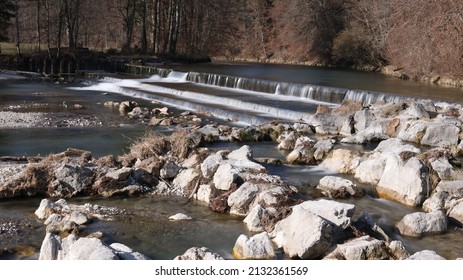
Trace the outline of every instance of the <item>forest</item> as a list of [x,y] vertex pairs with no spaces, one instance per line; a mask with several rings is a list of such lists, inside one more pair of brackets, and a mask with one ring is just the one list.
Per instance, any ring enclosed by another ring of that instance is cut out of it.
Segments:
[[[366,69],[374,69],[386,65],[392,65],[399,69],[404,69],[413,77],[440,75],[463,76],[463,0],[226,0],[1,0],[0,5],[0,41],[14,43],[18,54],[28,49],[52,54],[51,50],[88,48],[92,50],[117,53],[150,55],[163,53],[172,55],[205,56],[237,60],[250,60],[264,62],[293,63]],[[52,55],[60,55],[56,51]]]

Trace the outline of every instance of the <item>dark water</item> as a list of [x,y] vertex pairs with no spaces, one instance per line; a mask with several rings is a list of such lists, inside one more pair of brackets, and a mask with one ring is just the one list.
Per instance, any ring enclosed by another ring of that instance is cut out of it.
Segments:
[[[134,139],[143,135],[147,126],[120,116],[117,111],[106,108],[102,105],[105,101],[137,100],[141,104],[150,105],[150,100],[135,98],[130,91],[120,92],[107,91],[104,96],[102,90],[91,90],[84,87],[77,91],[68,88],[75,85],[56,85],[48,83],[16,82],[4,82],[0,83],[0,109],[21,112],[43,112],[47,113],[70,112],[97,116],[103,125],[96,127],[33,129],[0,129],[0,155],[31,156],[60,152],[69,147],[91,150],[94,156],[100,156],[108,154],[121,154]],[[107,242],[121,242],[155,259],[170,259],[194,246],[205,246],[221,253],[224,257],[231,258],[230,252],[239,234],[248,233],[241,219],[228,215],[215,214],[202,204],[189,202],[182,199],[145,198],[123,199],[75,198],[70,202],[82,204],[87,202],[110,206],[122,207],[134,213],[133,218],[92,224],[88,230],[99,230],[103,232]],[[177,66],[180,70],[213,72],[223,74],[289,82],[305,83],[399,93],[427,98],[432,97],[461,101],[461,90],[440,88],[412,82],[401,81],[371,73],[293,66],[248,64],[242,65],[223,65],[205,64],[185,67]],[[376,220],[392,237],[403,241],[410,252],[427,249],[434,250],[439,254],[450,259],[463,256],[463,233],[461,229],[451,228],[446,234],[421,238],[404,238],[399,235],[394,226],[404,215],[420,210],[385,200],[376,198],[370,187],[363,186],[369,195],[361,199],[346,200],[357,206],[356,215],[360,215],[364,211],[369,212]],[[33,228],[24,238],[24,244],[38,249],[45,234],[45,230],[40,221],[35,220],[33,213],[40,203],[39,198],[9,201],[0,201],[0,218],[8,217],[35,221]],[[282,165],[284,166],[267,166],[270,173],[277,175],[310,196],[319,197],[314,187],[321,177],[332,174],[318,167]],[[273,143],[246,143],[252,146],[255,157],[269,157],[282,158],[287,154],[278,150]],[[180,212],[193,216],[193,221],[172,222],[167,220],[168,216]],[[238,148],[245,143],[219,143],[208,147],[213,150]],[[74,110],[71,105],[77,103],[83,105],[85,109],[78,111]],[[375,147],[370,147],[351,145],[352,149],[370,149]],[[189,87],[185,84],[174,83],[178,87]],[[188,106],[188,101],[183,101],[182,105]],[[63,101],[70,105],[63,108]],[[26,258],[37,258],[36,254]]]

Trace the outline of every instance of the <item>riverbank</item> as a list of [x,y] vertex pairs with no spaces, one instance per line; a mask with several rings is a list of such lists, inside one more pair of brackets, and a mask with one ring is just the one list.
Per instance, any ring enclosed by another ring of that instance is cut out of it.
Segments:
[[226,62],[241,63],[239,62],[252,63],[277,64],[282,65],[295,65],[317,67],[321,67],[344,70],[350,70],[379,73],[386,76],[402,80],[406,80],[445,87],[456,88],[463,88],[463,77],[457,77],[449,75],[444,75],[422,76],[419,77],[412,75],[404,69],[393,65],[375,66],[367,65],[362,67],[346,68],[341,68],[335,65],[326,64],[315,61],[292,61],[269,59],[262,60],[245,58],[233,58],[233,59],[222,57],[213,57],[212,62]]

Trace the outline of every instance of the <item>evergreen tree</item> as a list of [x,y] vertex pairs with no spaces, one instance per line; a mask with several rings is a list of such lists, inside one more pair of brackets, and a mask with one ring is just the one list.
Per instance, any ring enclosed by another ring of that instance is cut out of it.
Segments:
[[7,39],[6,32],[10,24],[10,20],[13,16],[14,18],[15,5],[9,0],[4,0],[0,1],[0,41],[4,41]]

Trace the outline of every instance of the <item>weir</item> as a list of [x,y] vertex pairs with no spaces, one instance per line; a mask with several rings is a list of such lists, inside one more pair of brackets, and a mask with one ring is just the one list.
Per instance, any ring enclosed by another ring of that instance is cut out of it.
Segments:
[[398,102],[410,100],[410,97],[395,95],[390,93],[386,93],[352,89],[299,83],[293,83],[260,79],[225,75],[220,74],[196,72],[181,72],[166,68],[150,66],[130,65],[126,65],[126,71],[133,74],[148,76],[153,75],[157,75],[162,78],[176,78],[178,81],[217,87],[224,88],[244,90],[253,92],[292,97],[294,97],[309,101],[315,101],[333,104],[340,104],[346,99],[357,101],[367,104],[373,104],[379,101],[394,102]]
[[154,99],[183,109],[192,110],[205,111],[222,118],[236,119],[243,124],[257,125],[269,122],[273,120],[298,121],[309,121],[316,109],[318,104],[302,104],[289,100],[275,100],[261,93],[250,94],[245,92],[230,92],[226,91],[200,92],[179,89],[153,84],[145,83],[151,79],[131,80],[121,79],[106,77],[98,84],[84,88],[73,88],[80,89],[116,92],[123,95],[150,100]]

